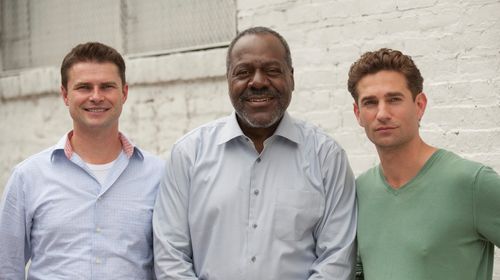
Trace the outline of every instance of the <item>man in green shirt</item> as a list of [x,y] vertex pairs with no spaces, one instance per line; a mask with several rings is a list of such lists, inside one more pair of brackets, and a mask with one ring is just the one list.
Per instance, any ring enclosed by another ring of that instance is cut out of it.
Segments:
[[427,100],[423,91],[423,79],[418,69],[410,57],[396,50],[382,49],[366,53],[352,65],[349,73],[348,88],[354,99],[354,112],[359,123],[364,129],[369,140],[375,144],[380,160],[380,164],[368,170],[357,178],[357,192],[359,208],[358,227],[358,237],[359,254],[363,267],[365,280],[441,280],[445,279],[462,280],[481,280],[492,279],[494,245],[500,245],[500,177],[494,170],[481,164],[464,159],[452,152],[430,146],[423,141],[419,134],[419,123],[425,111]]

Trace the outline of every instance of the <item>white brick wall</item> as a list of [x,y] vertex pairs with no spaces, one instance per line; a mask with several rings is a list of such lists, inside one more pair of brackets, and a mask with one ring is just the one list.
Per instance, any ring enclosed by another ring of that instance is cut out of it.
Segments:
[[[290,110],[293,115],[309,120],[321,126],[341,143],[348,152],[352,166],[357,174],[376,163],[377,157],[373,147],[355,121],[352,111],[352,100],[346,89],[347,72],[350,65],[363,52],[383,47],[397,48],[413,56],[425,79],[424,89],[429,99],[429,106],[422,124],[422,133],[425,140],[434,145],[452,150],[468,158],[484,162],[500,172],[500,16],[500,0],[424,0],[420,1],[400,0],[368,1],[326,0],[266,0],[246,1],[238,0],[238,30],[255,25],[270,26],[283,34],[290,44],[294,61],[296,86]],[[224,75],[225,69],[225,49],[127,60],[130,92],[123,114],[121,128],[142,147],[165,157],[175,140],[194,127],[231,112]],[[71,125],[67,110],[58,96],[59,75],[57,67],[24,71],[18,75],[0,76],[0,156],[0,193],[13,166],[26,157],[54,143]],[[500,255],[496,255],[495,280],[500,280]]]

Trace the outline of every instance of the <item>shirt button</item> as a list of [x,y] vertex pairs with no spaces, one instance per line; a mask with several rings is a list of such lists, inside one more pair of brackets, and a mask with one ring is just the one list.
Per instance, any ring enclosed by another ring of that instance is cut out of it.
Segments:
[[99,227],[97,227],[96,230],[97,233],[101,232],[101,228]]
[[257,224],[253,224],[252,226],[254,229],[257,228]]
[[254,190],[254,194],[255,196],[259,195],[259,190],[257,189]]
[[96,264],[100,264],[101,263],[101,259],[100,258],[96,258],[95,262]]
[[257,158],[256,162],[257,161],[259,164],[261,162],[261,158]]
[[256,261],[256,257],[254,255],[251,259],[252,262],[255,262]]

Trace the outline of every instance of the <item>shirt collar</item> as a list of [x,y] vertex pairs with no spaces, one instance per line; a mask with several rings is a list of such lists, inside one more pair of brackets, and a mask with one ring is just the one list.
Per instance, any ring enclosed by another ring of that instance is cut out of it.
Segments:
[[[296,143],[300,143],[299,131],[294,122],[287,112],[285,112],[283,117],[280,122],[274,134],[275,135],[283,137],[291,141]],[[218,137],[217,144],[222,144],[228,142],[233,139],[242,136],[246,137],[242,131],[237,121],[236,114],[233,110],[233,113],[228,117],[227,121],[222,129],[220,136]]]
[[[71,130],[58,141],[52,154],[52,158],[57,150],[63,150],[66,157],[70,160],[74,152],[70,140],[73,135],[73,130]],[[122,145],[122,149],[125,154],[130,159],[136,149],[139,157],[143,158],[141,151],[123,134],[119,131],[119,138]]]
[[219,145],[230,141],[231,140],[240,136],[244,136],[244,134],[241,129],[237,121],[236,114],[234,110],[231,115],[227,117],[227,121],[225,122],[220,134],[219,135],[216,143]]
[[274,134],[285,138],[289,140],[298,144],[300,144],[300,133],[292,117],[286,112],[285,112],[283,117],[281,121]]

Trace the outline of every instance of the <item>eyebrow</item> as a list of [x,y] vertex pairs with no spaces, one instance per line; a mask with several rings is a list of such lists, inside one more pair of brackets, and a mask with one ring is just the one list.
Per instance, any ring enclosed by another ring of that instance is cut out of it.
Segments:
[[362,102],[366,100],[371,100],[377,98],[373,95],[369,95],[371,96],[366,96],[360,99],[359,101]]
[[108,81],[110,82],[104,82],[99,85],[108,85],[117,86],[118,84],[119,83],[112,81]]
[[[73,87],[75,88],[79,86],[88,86],[93,84],[90,82],[77,82]],[[103,82],[99,84],[99,86],[106,85],[113,85],[115,86],[119,84],[113,81],[109,81],[107,82]]]
[[400,92],[389,92],[384,95],[390,97],[399,96],[404,96],[404,94]]
[[91,84],[92,83],[86,82],[78,82],[74,84],[73,87],[74,88],[81,86],[87,86]]
[[[260,61],[258,62],[259,66],[263,67],[276,66],[285,67],[287,63],[283,63],[278,60],[269,60],[271,61],[260,62]],[[234,63],[233,68],[242,67],[253,67],[254,65],[254,63],[246,61],[242,62]]]
[[[404,94],[396,91],[397,92],[386,92],[388,93],[384,94],[384,98],[390,97],[403,96],[404,96]],[[359,102],[363,102],[363,101],[376,99],[375,95],[369,95],[371,96],[366,96],[360,99]]]

